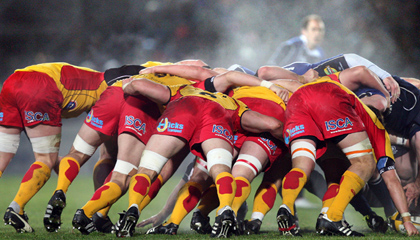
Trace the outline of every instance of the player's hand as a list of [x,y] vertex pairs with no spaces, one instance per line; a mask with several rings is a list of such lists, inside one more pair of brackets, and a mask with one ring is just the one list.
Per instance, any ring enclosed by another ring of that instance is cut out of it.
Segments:
[[419,233],[415,226],[414,226],[412,222],[405,222],[403,223],[405,230],[406,228],[407,235],[410,236],[419,235]]
[[286,105],[289,99],[289,92],[288,90],[278,86],[274,84],[271,87],[270,85],[270,90],[271,90],[285,102]]
[[313,69],[312,68],[310,69],[302,75],[304,77],[305,83],[313,82],[314,81],[318,78],[319,78],[319,73]]
[[148,67],[146,68],[145,68],[141,70],[140,70],[139,74],[151,74],[155,73],[154,68],[155,67]]
[[126,78],[122,80],[122,89],[124,90],[134,78],[132,77],[128,78]]
[[407,199],[407,203],[409,206],[412,204],[413,200],[416,207],[418,203],[418,199],[420,195],[420,187],[414,182],[412,182],[403,187],[406,193],[405,194]]
[[150,224],[152,224],[152,227],[159,226],[157,225],[162,224],[165,219],[165,216],[162,216],[165,214],[161,214],[159,213],[147,219],[142,221],[135,226],[138,227],[144,227]]
[[383,82],[386,88],[391,95],[391,103],[395,103],[399,97],[400,95],[400,88],[398,84],[394,78],[392,77],[388,77],[384,79],[383,78]]

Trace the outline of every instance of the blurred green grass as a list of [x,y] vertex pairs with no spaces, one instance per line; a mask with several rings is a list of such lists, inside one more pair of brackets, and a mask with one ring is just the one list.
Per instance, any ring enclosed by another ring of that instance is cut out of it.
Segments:
[[[56,186],[57,177],[55,173],[46,184],[31,200],[24,208],[28,215],[30,225],[35,229],[35,233],[17,234],[12,226],[0,226],[0,239],[116,239],[115,235],[108,234],[94,233],[87,236],[81,235],[79,231],[73,229],[71,223],[74,214],[77,209],[82,207],[91,197],[93,193],[93,183],[91,177],[86,175],[78,176],[70,187],[67,196],[67,206],[64,210],[62,216],[63,223],[61,229],[56,233],[49,233],[44,229],[43,222],[43,217],[47,203],[53,192]],[[323,237],[316,234],[314,229],[316,218],[320,210],[321,205],[321,201],[311,194],[307,193],[304,195],[318,207],[309,209],[298,209],[299,220],[303,235],[303,238],[330,239],[340,239],[345,237]],[[353,225],[353,229],[362,232],[366,235],[365,239],[397,239],[407,237],[389,230],[386,234],[381,234],[373,233],[367,226],[362,216],[356,212],[350,205],[346,210],[345,214],[348,221]],[[261,230],[262,234],[247,236],[232,236],[233,239],[239,238],[244,239],[273,239],[284,238],[277,232],[277,224],[275,220],[277,210],[281,202],[281,198],[277,197],[273,210],[268,213],[264,220]],[[0,180],[0,204],[1,216],[3,216],[4,212],[14,197],[18,189],[22,176],[11,176],[11,174],[5,174]],[[142,238],[153,239],[209,239],[209,236],[196,234],[190,230],[189,226],[191,215],[190,213],[181,224],[177,236],[157,235],[146,235],[142,234],[149,228],[137,228],[134,239]],[[163,206],[172,190],[182,176],[176,174],[161,190],[155,200],[143,210],[140,220],[143,220],[157,213]],[[128,198],[127,194],[112,206],[109,216],[115,222],[118,217],[118,213],[127,208]],[[249,210],[247,216],[249,218],[252,211],[252,200],[258,186],[261,181],[261,177],[257,177],[252,184],[252,190],[248,204]],[[384,214],[382,209],[374,209],[381,217]],[[214,211],[211,214],[211,221],[214,222]]]

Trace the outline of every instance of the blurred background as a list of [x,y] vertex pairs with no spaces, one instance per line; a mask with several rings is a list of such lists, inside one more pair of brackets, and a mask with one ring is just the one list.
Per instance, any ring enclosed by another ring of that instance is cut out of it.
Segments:
[[[325,37],[322,46],[328,58],[341,53],[356,53],[370,60],[391,73],[399,76],[420,78],[420,1],[386,0],[365,1],[361,0],[333,0],[284,1],[264,0],[121,0],[116,1],[104,0],[45,0],[41,1],[1,0],[0,5],[0,52],[2,60],[0,66],[0,84],[16,69],[43,62],[62,61],[77,65],[89,67],[99,71],[125,64],[140,64],[150,60],[166,62],[174,62],[185,59],[201,59],[213,67],[225,67],[237,63],[254,70],[267,63],[268,59],[279,43],[300,34],[301,19],[308,14],[318,14],[323,18],[326,29]],[[5,174],[24,173],[33,161],[32,150],[28,141],[23,141],[15,158],[9,166]],[[63,136],[60,155],[65,155],[70,148],[74,138],[85,116],[63,122]],[[96,159],[93,159],[83,171],[90,172]]]

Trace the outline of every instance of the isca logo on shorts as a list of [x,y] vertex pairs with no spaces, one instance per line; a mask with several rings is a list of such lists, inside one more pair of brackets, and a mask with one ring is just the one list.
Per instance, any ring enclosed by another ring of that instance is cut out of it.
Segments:
[[233,136],[232,135],[227,129],[223,128],[223,126],[217,125],[213,125],[213,127],[212,132],[222,135],[231,141],[233,140]]
[[339,129],[341,130],[346,128],[350,126],[353,126],[353,124],[349,118],[347,116],[345,119],[339,118],[340,119],[326,121],[324,122],[327,131],[333,131]]
[[140,119],[136,118],[133,116],[125,116],[125,123],[124,125],[131,127],[133,127],[135,129],[139,132],[143,132],[143,135],[146,131],[146,123],[142,122]]
[[274,154],[275,150],[276,152],[277,146],[274,142],[267,138],[261,137],[260,138],[258,141],[260,141],[265,145],[271,150],[271,154]]
[[87,116],[86,118],[86,122],[91,124],[92,125],[96,127],[101,128],[103,127],[103,121],[96,117],[94,117],[93,110],[91,110]]
[[28,123],[29,123],[37,121],[49,121],[50,119],[48,113],[35,112],[29,111],[25,111],[25,118]]
[[157,127],[157,131],[160,132],[165,132],[163,131],[172,132],[178,132],[178,133],[182,132],[183,128],[183,124],[175,123],[173,123],[169,122],[168,118],[163,118],[159,123]]
[[0,121],[3,121],[4,113],[2,112],[0,112]]

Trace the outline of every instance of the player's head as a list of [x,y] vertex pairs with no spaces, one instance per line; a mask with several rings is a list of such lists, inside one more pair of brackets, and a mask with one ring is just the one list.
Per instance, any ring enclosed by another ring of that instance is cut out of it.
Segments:
[[319,45],[323,41],[325,33],[325,25],[322,19],[319,15],[313,14],[311,14],[302,19],[301,32],[307,39],[307,45],[309,49],[312,49]]

